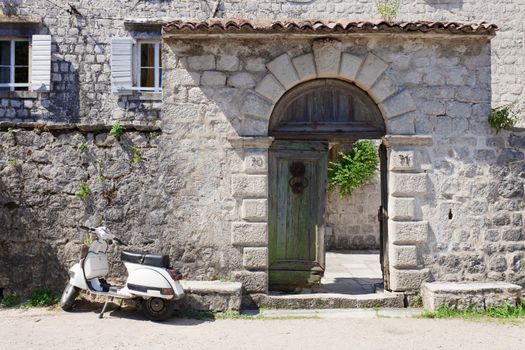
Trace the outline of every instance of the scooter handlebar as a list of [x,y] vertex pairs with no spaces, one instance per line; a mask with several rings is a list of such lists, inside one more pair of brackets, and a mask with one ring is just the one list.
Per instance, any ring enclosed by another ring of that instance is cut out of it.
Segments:
[[77,227],[79,227],[79,228],[92,232],[96,231],[95,230],[95,228],[81,225]]

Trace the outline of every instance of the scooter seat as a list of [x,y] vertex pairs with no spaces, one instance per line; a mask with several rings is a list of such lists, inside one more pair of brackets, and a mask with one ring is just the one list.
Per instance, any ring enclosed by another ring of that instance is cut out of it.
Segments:
[[170,264],[168,255],[150,254],[137,253],[135,252],[122,251],[121,256],[121,260],[126,262],[145,265],[158,267],[169,268]]

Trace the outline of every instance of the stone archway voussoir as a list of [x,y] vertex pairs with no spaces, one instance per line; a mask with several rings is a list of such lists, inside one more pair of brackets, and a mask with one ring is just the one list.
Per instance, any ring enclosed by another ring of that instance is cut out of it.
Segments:
[[314,55],[318,78],[338,78],[341,58],[342,44],[340,41],[331,39],[323,39],[313,42],[312,48]]
[[279,100],[280,97],[284,94],[285,90],[284,88],[274,76],[272,73],[269,73],[259,82],[255,89],[256,92],[260,95],[275,103]]
[[385,72],[388,67],[388,64],[372,53],[368,53],[368,54],[363,63],[361,68],[358,73],[355,81],[356,85],[357,85],[366,91],[369,91],[382,74]]
[[268,69],[286,90],[290,89],[295,85],[299,83],[299,77],[289,55],[285,53],[279,56],[267,64],[266,66]]
[[299,56],[292,59],[292,62],[299,76],[300,82],[302,82],[314,79],[318,77],[314,56],[313,54],[310,53]]
[[416,111],[416,106],[409,92],[404,90],[390,97],[383,102],[378,104],[378,106],[385,119],[389,119],[397,117],[410,112]]
[[368,91],[369,95],[373,98],[375,102],[379,104],[398,92],[399,88],[392,79],[387,76],[388,75],[383,74],[383,76],[375,82],[371,89]]
[[364,60],[360,57],[355,56],[347,53],[343,53],[341,59],[340,69],[339,76],[343,79],[353,82],[355,82],[358,73]]

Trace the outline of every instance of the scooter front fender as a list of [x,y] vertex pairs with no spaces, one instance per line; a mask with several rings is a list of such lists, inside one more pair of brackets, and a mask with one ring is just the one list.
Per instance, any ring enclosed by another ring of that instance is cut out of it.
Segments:
[[88,289],[84,276],[82,269],[79,263],[76,263],[71,267],[69,271],[70,281],[69,283],[74,286],[80,288],[84,290]]

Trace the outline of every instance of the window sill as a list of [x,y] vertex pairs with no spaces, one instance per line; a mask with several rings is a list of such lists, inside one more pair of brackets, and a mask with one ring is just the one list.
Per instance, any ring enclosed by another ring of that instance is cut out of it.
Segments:
[[41,93],[34,91],[0,91],[0,98],[19,98],[32,99],[36,99],[43,93]]
[[135,91],[134,93],[128,96],[128,100],[145,101],[161,101],[162,99],[162,92],[149,92]]

